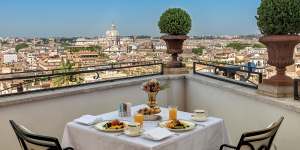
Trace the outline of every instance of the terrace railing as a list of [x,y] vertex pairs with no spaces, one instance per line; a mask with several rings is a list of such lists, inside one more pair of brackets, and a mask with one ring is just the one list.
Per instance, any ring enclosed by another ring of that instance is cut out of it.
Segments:
[[240,85],[243,86],[257,89],[259,83],[262,83],[263,74],[264,68],[259,68],[243,65],[236,65],[232,64],[218,63],[206,61],[199,61],[193,63],[193,73],[199,75],[204,76],[215,79]]
[[133,78],[137,78],[149,76],[159,75],[163,74],[163,64],[158,61],[151,61],[147,62],[128,62],[124,63],[110,64],[95,66],[84,67],[74,68],[69,68],[50,70],[41,70],[26,72],[10,73],[4,74],[0,74],[0,97],[41,91],[52,90],[69,87],[80,86],[105,82],[111,82],[119,80],[124,80]]

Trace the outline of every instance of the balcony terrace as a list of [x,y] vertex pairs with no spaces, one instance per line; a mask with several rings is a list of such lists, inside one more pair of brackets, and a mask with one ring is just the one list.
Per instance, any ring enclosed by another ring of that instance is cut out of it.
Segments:
[[[146,81],[152,78],[158,79],[161,83],[168,83],[169,88],[163,91],[158,94],[158,101],[161,106],[172,105],[178,105],[180,110],[191,112],[195,109],[204,109],[208,111],[209,115],[223,118],[231,139],[232,144],[236,144],[243,132],[252,130],[265,128],[271,122],[278,119],[280,115],[286,117],[274,142],[279,150],[295,150],[299,148],[300,128],[300,102],[296,101],[292,98],[274,98],[258,94],[255,84],[259,84],[260,79],[252,76],[248,78],[258,81],[247,82],[237,81],[235,85],[233,79],[224,79],[206,71],[205,75],[198,71],[204,68],[199,64],[195,64],[194,69],[194,73],[179,75],[163,75],[160,71],[136,78],[132,77],[126,77],[121,80],[110,80],[77,86],[72,86],[65,88],[51,88],[47,90],[40,90],[33,92],[18,93],[5,95],[0,97],[0,141],[1,149],[19,149],[19,144],[12,129],[9,125],[8,120],[13,120],[20,122],[34,131],[56,137],[62,137],[65,124],[84,114],[98,115],[99,114],[112,111],[117,109],[118,104],[125,101],[133,103],[134,105],[146,103],[147,96],[141,89],[141,84]],[[91,73],[83,69],[81,73]],[[27,77],[34,77],[29,75]]]

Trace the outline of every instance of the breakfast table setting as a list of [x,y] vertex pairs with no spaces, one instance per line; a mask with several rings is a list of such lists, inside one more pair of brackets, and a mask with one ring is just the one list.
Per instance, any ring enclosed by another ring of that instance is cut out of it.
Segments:
[[72,147],[76,150],[217,150],[223,144],[229,144],[229,140],[227,130],[223,119],[215,117],[208,116],[207,111],[199,109],[195,110],[191,113],[178,110],[177,106],[162,107],[157,104],[156,97],[157,92],[162,89],[162,87],[157,80],[150,80],[143,85],[143,90],[148,92],[148,103],[134,106],[130,103],[122,103],[118,106],[118,110],[94,116],[92,115],[84,115],[66,124],[63,135],[62,142],[62,147]]

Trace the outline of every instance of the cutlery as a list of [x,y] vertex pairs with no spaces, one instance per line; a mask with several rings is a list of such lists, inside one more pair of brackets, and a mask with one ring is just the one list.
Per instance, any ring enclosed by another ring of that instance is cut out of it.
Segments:
[[118,133],[113,136],[120,136],[124,134],[124,132],[120,132],[122,133]]
[[206,125],[202,123],[194,121],[191,121],[194,123],[199,126],[206,127]]

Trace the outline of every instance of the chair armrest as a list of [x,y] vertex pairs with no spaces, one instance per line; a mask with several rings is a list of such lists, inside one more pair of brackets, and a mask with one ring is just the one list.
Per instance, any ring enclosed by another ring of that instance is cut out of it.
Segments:
[[71,147],[67,147],[62,150],[75,150]]
[[230,145],[226,144],[222,144],[224,145],[221,145],[220,150],[223,150],[224,147],[227,147],[233,149],[237,149],[237,147]]

